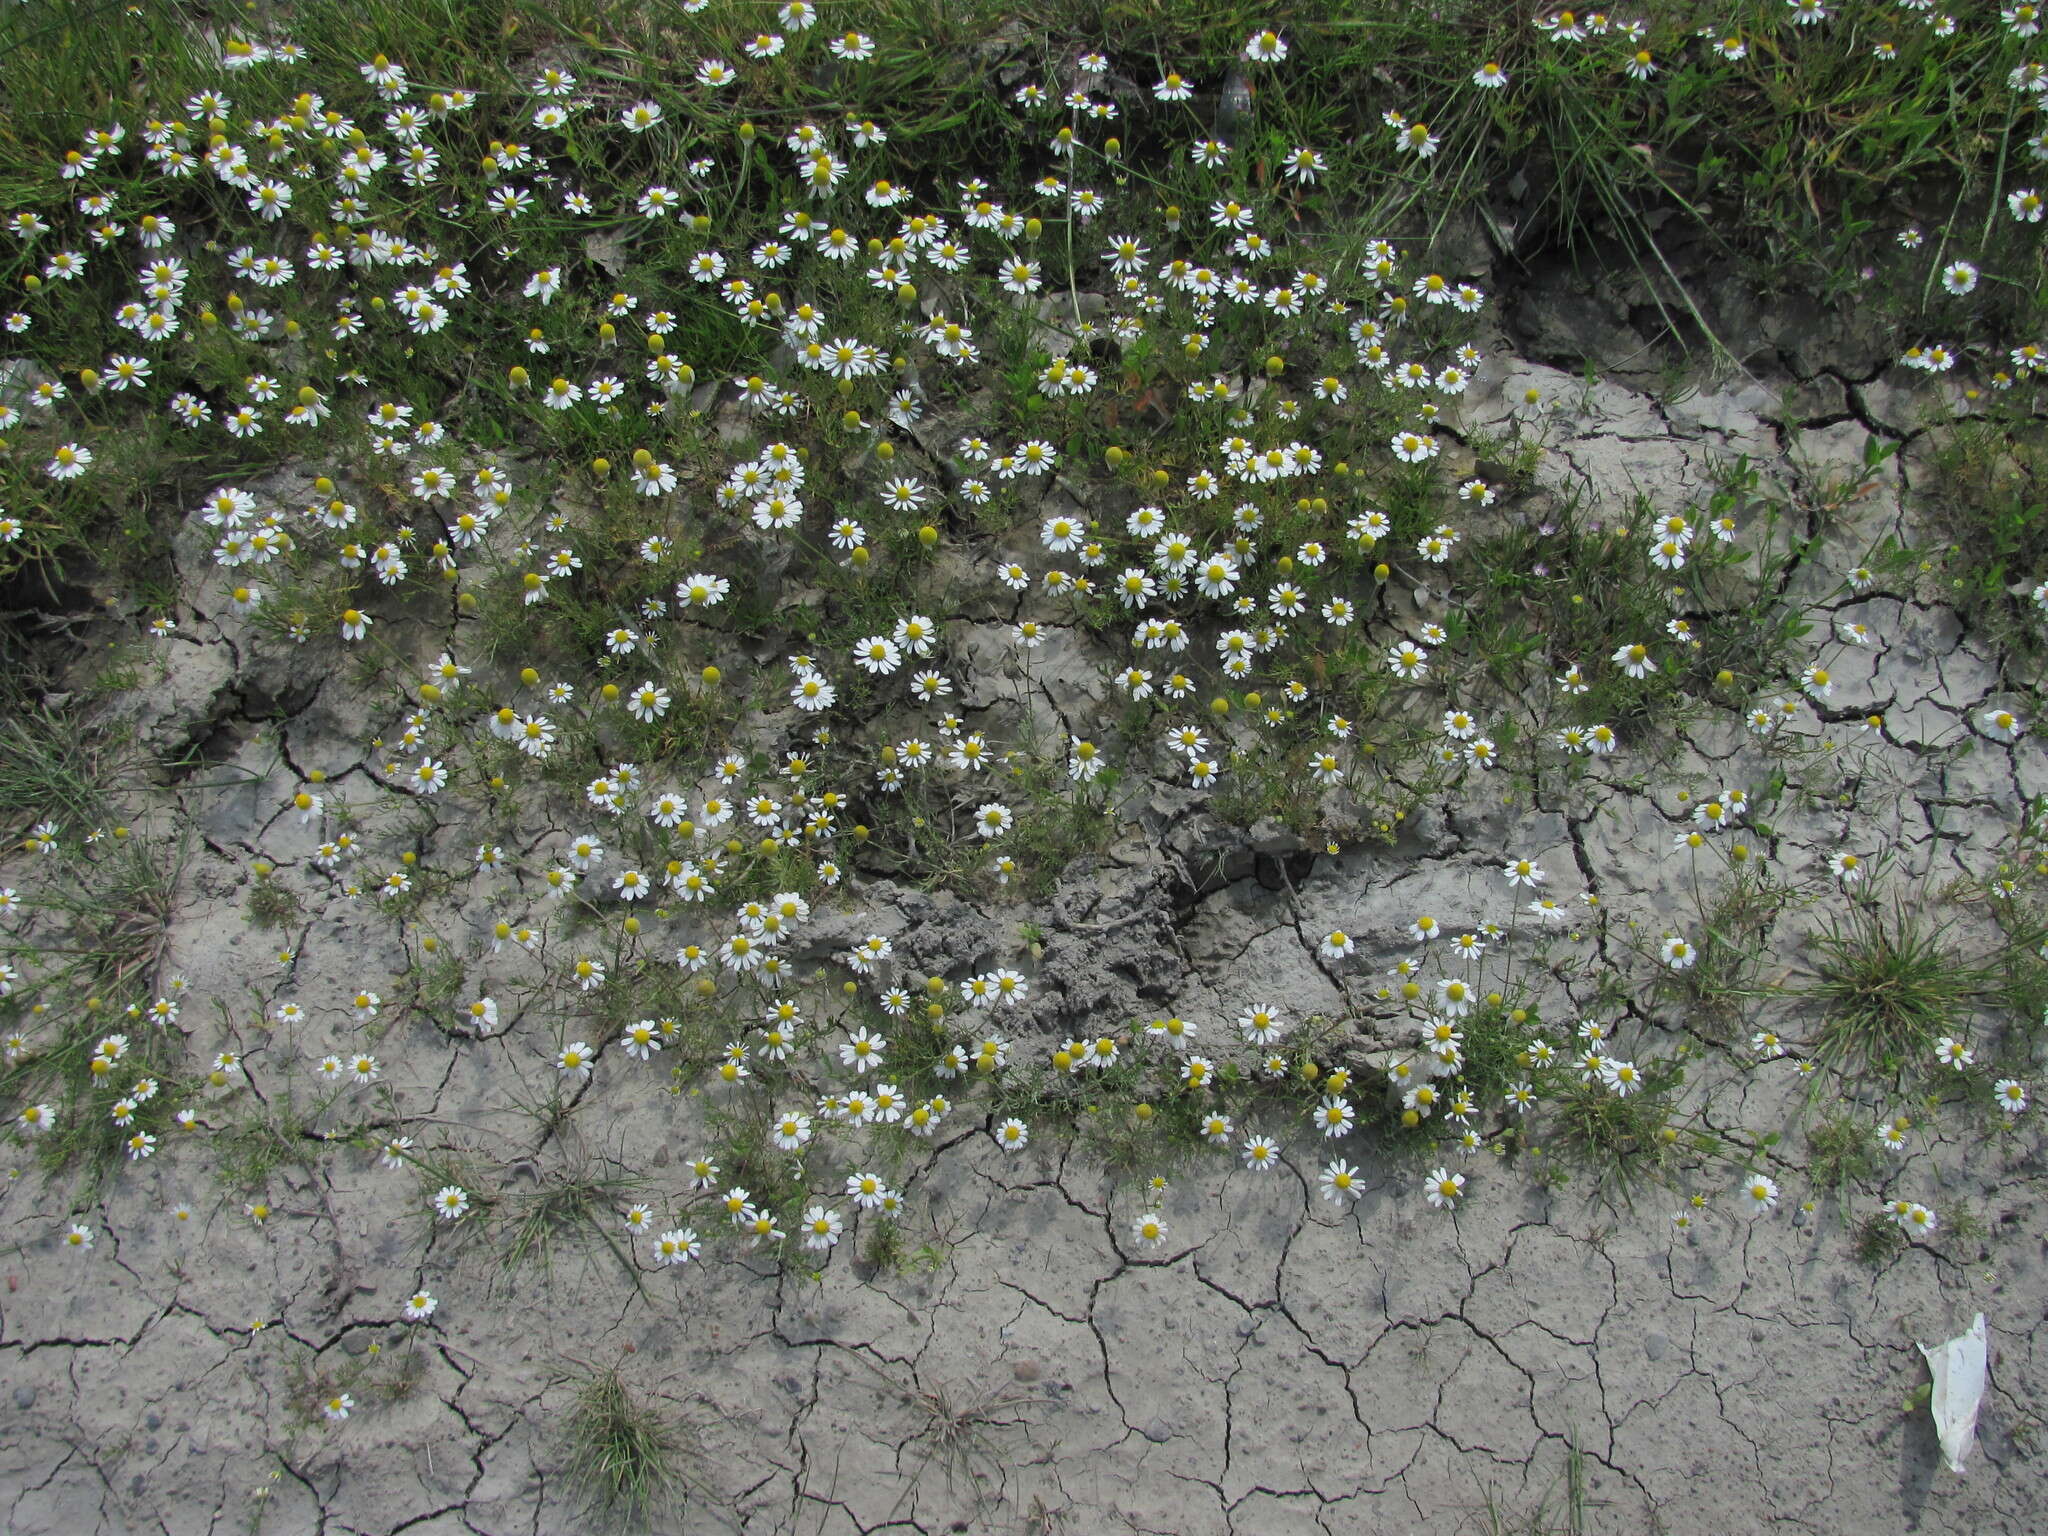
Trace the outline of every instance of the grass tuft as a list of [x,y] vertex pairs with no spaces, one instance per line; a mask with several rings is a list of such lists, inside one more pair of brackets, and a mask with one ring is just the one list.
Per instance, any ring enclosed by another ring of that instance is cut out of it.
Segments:
[[682,1447],[681,1435],[656,1406],[632,1394],[615,1366],[591,1375],[579,1389],[567,1422],[570,1474],[585,1487],[591,1506],[626,1529],[643,1530],[681,1510],[685,1484],[679,1464]]
[[642,1181],[631,1175],[594,1170],[554,1171],[537,1175],[535,1186],[511,1201],[510,1227],[500,1261],[508,1275],[529,1262],[537,1263],[545,1277],[552,1275],[556,1246],[582,1232],[594,1233],[613,1251],[634,1281],[638,1278],[629,1255],[621,1250],[611,1231],[617,1207],[641,1190]]
[[1816,1056],[1835,1067],[1854,1061],[1896,1071],[1916,1056],[1926,1061],[1940,1036],[1959,1034],[1986,979],[1982,969],[1963,965],[1943,941],[1945,930],[1896,902],[1888,913],[1875,906],[1860,907],[1813,940],[1822,955],[1814,994],[1827,1009],[1817,1042]]
[[66,824],[90,821],[102,811],[109,764],[105,746],[93,738],[75,715],[61,715],[31,708],[17,699],[0,722],[0,829],[10,836],[26,831],[30,824],[50,819]]

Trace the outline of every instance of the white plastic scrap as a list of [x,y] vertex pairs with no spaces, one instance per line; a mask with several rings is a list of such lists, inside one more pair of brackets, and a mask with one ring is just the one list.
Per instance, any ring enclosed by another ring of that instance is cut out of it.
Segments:
[[1934,1347],[1919,1346],[1932,1375],[1931,1411],[1944,1458],[1951,1471],[1962,1476],[1966,1459],[1974,1449],[1979,1408],[1987,1383],[1987,1336],[1984,1316],[1980,1311],[1966,1333]]

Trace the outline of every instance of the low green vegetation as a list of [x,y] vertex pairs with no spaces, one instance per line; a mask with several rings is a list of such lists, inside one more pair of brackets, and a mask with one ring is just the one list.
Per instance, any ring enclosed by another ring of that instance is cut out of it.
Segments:
[[[1990,1136],[2027,1111],[2048,989],[2042,807],[1990,857],[1966,833],[1875,830],[1886,806],[2002,815],[2037,739],[2048,558],[2040,496],[2046,75],[2020,13],[1847,15],[1819,0],[1606,14],[1409,5],[855,0],[829,6],[443,0],[114,6],[59,0],[0,14],[0,585],[91,634],[76,694],[23,686],[0,713],[0,830],[21,848],[0,901],[1,1085],[18,1140],[80,1179],[64,1240],[86,1247],[91,1195],[186,1138],[233,1214],[256,1224],[339,1148],[399,1178],[420,1263],[486,1247],[504,1284],[648,1287],[711,1259],[817,1276],[839,1248],[883,1284],[939,1269],[956,1241],[929,1216],[942,1152],[1014,1163],[1072,1144],[1114,1176],[1119,1245],[1170,1262],[1173,1182],[1289,1171],[1343,1220],[1375,1183],[1456,1214],[1502,1172],[1647,1208],[1682,1241],[1711,1219],[1835,1197],[1873,1263],[1930,1240],[1937,1216],[1884,1176],[1924,1113]],[[673,1514],[686,1484],[676,1427],[610,1369],[577,1385],[569,1458],[597,1504],[629,1528]],[[978,1477],[1009,1396],[914,1393],[928,1459]],[[246,954],[202,997],[170,946],[193,863]],[[1185,944],[1257,911],[1286,953],[1192,959]],[[654,1105],[660,1153],[585,1152],[592,1124]],[[362,974],[302,976],[297,949],[339,932]],[[1525,1523],[1579,1530],[1588,1503],[1574,1446],[1562,1505]],[[1321,859],[1395,918],[1330,911]],[[1779,1126],[1825,1093],[1841,1100],[1785,1163]],[[261,725],[268,762],[205,776]],[[223,676],[167,727],[201,655]],[[1965,874],[1938,892],[1914,881],[1951,846]]]

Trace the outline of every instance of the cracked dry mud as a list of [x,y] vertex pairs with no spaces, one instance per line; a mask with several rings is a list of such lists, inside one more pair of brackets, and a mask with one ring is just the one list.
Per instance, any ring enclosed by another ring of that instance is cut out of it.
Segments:
[[[1785,1203],[1756,1221],[1728,1210],[1726,1160],[1625,1198],[1587,1178],[1551,1190],[1502,1158],[1471,1158],[1472,1195],[1453,1216],[1423,1206],[1411,1166],[1367,1158],[1367,1194],[1342,1211],[1317,1196],[1318,1147],[1290,1136],[1280,1170],[1257,1177],[1223,1156],[1176,1173],[1157,1251],[1128,1238],[1140,1197],[1081,1146],[1049,1133],[1006,1156],[975,1105],[900,1169],[913,1237],[944,1248],[930,1272],[877,1271],[846,1243],[817,1276],[741,1252],[630,1279],[605,1243],[563,1243],[548,1277],[419,1214],[411,1180],[342,1145],[274,1173],[267,1226],[211,1201],[180,1231],[164,1210],[202,1184],[203,1151],[177,1144],[81,1209],[72,1172],[22,1164],[0,1199],[16,1240],[0,1301],[0,1525],[10,1532],[554,1533],[590,1528],[562,1448],[576,1365],[612,1362],[686,1428],[692,1496],[679,1528],[804,1536],[1038,1530],[1252,1536],[1484,1529],[1487,1509],[1562,1521],[1573,1458],[1586,1531],[2037,1532],[2048,1497],[2035,1437],[2044,1389],[2043,1167],[2032,1113],[2002,1137],[1933,1121],[1883,1172],[1884,1189],[1979,1214],[1982,1235],[1911,1241],[1874,1267],[1851,1252],[1865,1210],[1813,1186],[1804,1134],[1816,1121],[1789,1059],[1757,1064],[1743,1046],[1751,1027],[1810,1038],[1803,938],[1822,916],[1795,904],[1768,939],[1775,995],[1746,1008],[1740,1034],[1694,1027],[1681,1007],[1629,1008],[1646,1041],[1689,1048],[1686,1114],[1781,1182]],[[1464,924],[1507,913],[1498,864],[1513,846],[1601,904],[1554,947],[1646,975],[1638,949],[1695,901],[1675,791],[1760,780],[1783,762],[1792,784],[1762,845],[1777,868],[1815,869],[1853,824],[1913,893],[1985,871],[2048,775],[2039,747],[1986,741],[1971,721],[2000,695],[1997,665],[1948,608],[1884,587],[1828,606],[1883,638],[1842,660],[1829,709],[1792,729],[1840,736],[1836,752],[1770,758],[1731,704],[1693,720],[1668,763],[1609,759],[1557,797],[1512,806],[1483,778],[1425,805],[1394,843],[1312,851],[1278,827],[1233,832],[1174,784],[1154,782],[1102,855],[1076,862],[1044,901],[971,903],[856,874],[799,939],[807,967],[870,931],[891,935],[904,973],[1017,964],[1034,990],[1010,1033],[1031,1046],[1170,1010],[1218,1028],[1252,995],[1343,1021],[1354,1062],[1411,1037],[1399,1009],[1375,994],[1419,910]],[[204,834],[185,875],[167,962],[197,997],[340,996],[416,961],[414,929],[327,883],[293,927],[299,955],[289,978],[243,914],[252,855],[302,869],[317,836],[282,808],[310,766],[364,794],[366,709],[341,673],[310,677],[228,617],[185,622],[162,681],[123,705],[151,745],[202,742],[207,766],[159,794]],[[1462,423],[1505,423],[1533,382],[1557,405],[1539,478],[1620,511],[1638,490],[1660,505],[1697,505],[1716,461],[1747,453],[1794,507],[1864,470],[1867,437],[1903,442],[1833,536],[1788,573],[1788,592],[1815,602],[1885,533],[1908,539],[1923,444],[1890,374],[1798,380],[1789,420],[1775,382],[1660,399],[1495,351]],[[512,1183],[586,1165],[647,1169],[652,1199],[680,1199],[704,1103],[606,1058],[575,1111],[546,1131],[519,1109],[554,1080],[551,1036],[511,1015],[489,1040],[456,1039],[403,1006],[382,1051],[398,1118],[372,1129],[474,1148]],[[1944,1470],[1927,1415],[1901,1406],[1925,1371],[1914,1345],[1959,1333],[1980,1308],[1991,1322],[1991,1387],[1968,1477]],[[945,619],[969,707],[1018,708],[972,593]],[[1104,688],[1082,632],[1061,632],[1033,670],[1031,706],[1056,719]],[[502,994],[536,962],[489,944],[490,905],[475,893],[432,917]],[[322,1382],[376,1385],[375,1409],[326,1426],[309,1409]],[[422,851],[459,862],[473,838],[449,796]],[[318,1056],[329,1031],[280,1025],[264,1050]],[[1877,1082],[1841,1083],[1864,1123],[1898,1108]],[[210,1008],[183,1019],[197,1060],[227,1042]],[[100,1238],[83,1262],[45,1236],[84,1216]],[[1957,943],[1985,954],[1995,937],[1980,911],[1955,910]],[[1691,1187],[1720,1196],[1685,1236],[1667,1220]],[[1316,937],[1341,925],[1361,946],[1342,966],[1318,958]],[[195,614],[226,611],[197,560],[185,588]],[[400,1318],[415,1286],[442,1298],[429,1326]],[[1575,1001],[1569,981],[1544,980],[1554,1011]],[[430,658],[445,639],[423,624],[410,643]]]

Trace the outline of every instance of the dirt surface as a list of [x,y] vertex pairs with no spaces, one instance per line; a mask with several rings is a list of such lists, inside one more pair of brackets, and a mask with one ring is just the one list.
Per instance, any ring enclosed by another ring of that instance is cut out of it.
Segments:
[[[1996,662],[1948,607],[1894,585],[1830,596],[1886,534],[1910,542],[1923,444],[1896,373],[1785,375],[1658,395],[1529,360],[1502,337],[1457,416],[1461,433],[1543,413],[1541,483],[1610,511],[1702,502],[1717,464],[1743,454],[1794,508],[1847,481],[1861,489],[1785,581],[1821,622],[1865,622],[1877,643],[1840,651],[1830,699],[1768,742],[1744,727],[1745,698],[1702,708],[1665,755],[1621,753],[1528,804],[1481,775],[1434,796],[1389,842],[1313,848],[1279,825],[1234,831],[1161,770],[1128,805],[1105,852],[1066,867],[1047,896],[937,894],[854,870],[792,942],[806,978],[868,933],[890,936],[906,984],[1014,966],[1032,990],[1001,1022],[1020,1051],[1174,1012],[1239,1057],[1231,1022],[1254,999],[1341,1023],[1328,1052],[1373,1079],[1412,1028],[1383,988],[1420,912],[1456,930],[1518,917],[1501,861],[1536,859],[1566,915],[1539,938],[1525,914],[1484,971],[1527,965],[1553,1019],[1592,1008],[1594,972],[1612,968],[1641,989],[1618,1026],[1635,1052],[1684,1058],[1683,1116],[1720,1151],[1626,1186],[1584,1175],[1561,1185],[1484,1149],[1462,1162],[1470,1194],[1452,1214],[1426,1206],[1409,1162],[1364,1157],[1364,1197],[1342,1209],[1317,1192],[1326,1148],[1294,1129],[1266,1174],[1225,1153],[1172,1172],[1157,1249],[1133,1238],[1144,1191],[1107,1173],[1096,1147],[1049,1129],[1015,1154],[995,1145],[988,1106],[972,1100],[889,1174],[906,1199],[904,1262],[877,1267],[850,1233],[819,1270],[726,1242],[681,1269],[656,1268],[624,1227],[561,1234],[547,1263],[506,1264],[502,1240],[422,1214],[417,1175],[381,1166],[374,1143],[402,1132],[486,1168],[500,1198],[596,1168],[644,1174],[643,1200],[707,1233],[721,1221],[688,1174],[718,1097],[601,1041],[594,1078],[543,1124],[527,1110],[556,1090],[558,1032],[539,1001],[479,1039],[419,999],[424,933],[462,956],[469,992],[518,999],[559,959],[492,942],[492,923],[542,906],[531,876],[463,882],[401,919],[309,863],[324,832],[289,808],[309,769],[358,803],[393,797],[366,737],[397,730],[386,705],[236,620],[193,530],[180,625],[157,676],[113,706],[156,753],[197,746],[198,766],[149,792],[136,825],[195,828],[162,971],[180,977],[186,1057],[246,1052],[251,1085],[194,1101],[215,1128],[363,1041],[347,999],[380,992],[380,1096],[331,1103],[268,1174],[261,1225],[214,1178],[209,1138],[197,1135],[98,1186],[16,1149],[0,1215],[12,1237],[0,1302],[0,1522],[9,1532],[550,1533],[590,1529],[563,1439],[582,1368],[611,1364],[682,1426],[691,1500],[664,1528],[758,1533],[1131,1532],[1249,1536],[1428,1530],[2023,1532],[2040,1530],[2044,1178],[2036,1113],[1924,1112],[1872,1075],[1805,1080],[1795,1066],[1817,1029],[1808,938],[1838,912],[1823,864],[1843,846],[1886,855],[1888,887],[1950,923],[1959,954],[1989,955],[2000,939],[1981,907],[1944,900],[1953,880],[1992,872],[2048,771],[2037,741],[1995,742],[1975,722],[2004,695]],[[1692,924],[1699,876],[1673,843],[1702,797],[1786,776],[1756,855],[1820,891],[1774,916],[1757,996],[1716,1017],[1652,992],[1658,936]],[[1065,629],[1020,673],[984,591],[931,594],[969,708],[1058,721],[1106,697],[1110,656]],[[1904,1401],[1926,1375],[1917,1347],[1960,1333],[1980,1309],[1991,1325],[1991,1388],[1967,1477],[1944,1470],[1928,1415]],[[1869,1126],[1911,1112],[1906,1146],[1852,1193],[1816,1181],[1805,1135],[1841,1109]],[[479,812],[461,793],[406,801],[423,865],[465,865]],[[1877,1197],[1897,1195],[1941,1211],[1946,1229],[1867,1261],[1855,1249]],[[303,910],[280,932],[244,920],[257,855],[302,892]],[[419,613],[388,626],[422,664],[458,642],[449,624]],[[1735,1158],[1773,1176],[1784,1198],[1762,1217],[1736,1211]],[[558,848],[582,824],[536,811],[516,852]],[[357,1411],[330,1424],[318,1404],[347,1383]],[[1768,1028],[1795,1049],[1761,1060],[1748,1036]],[[1316,946],[1340,927],[1359,949],[1333,963]],[[1555,336],[1570,318],[1524,316],[1524,336]],[[1671,1222],[1693,1192],[1710,1197],[1689,1232]],[[424,1323],[401,1313],[416,1289],[439,1300]],[[764,746],[784,743],[788,716],[756,722]],[[97,1233],[87,1254],[60,1241],[72,1221]],[[1902,450],[1866,472],[1872,436]],[[34,887],[27,855],[0,882]]]

